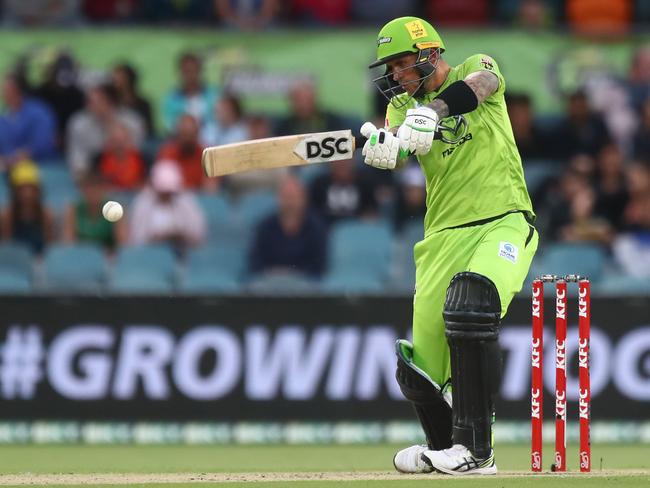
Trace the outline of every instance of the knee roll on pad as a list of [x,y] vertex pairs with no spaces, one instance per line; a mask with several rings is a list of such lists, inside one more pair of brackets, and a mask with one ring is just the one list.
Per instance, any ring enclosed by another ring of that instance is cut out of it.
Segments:
[[447,290],[443,313],[449,346],[452,377],[453,411],[453,442],[464,445],[480,458],[489,456],[491,448],[491,426],[494,412],[493,397],[498,390],[500,380],[501,358],[498,340],[501,306],[498,290],[489,278],[473,272],[461,272],[453,277]]
[[405,398],[411,402],[427,438],[427,442],[430,449],[439,450],[451,447],[452,443],[452,410],[440,387],[412,362],[412,346],[408,341],[398,340],[396,344],[397,366],[396,379]]
[[500,322],[501,304],[497,288],[489,278],[474,272],[462,272],[454,275],[447,290],[443,314],[446,327],[446,334],[448,338],[458,336],[468,339],[481,340],[489,340],[498,338],[498,326]]

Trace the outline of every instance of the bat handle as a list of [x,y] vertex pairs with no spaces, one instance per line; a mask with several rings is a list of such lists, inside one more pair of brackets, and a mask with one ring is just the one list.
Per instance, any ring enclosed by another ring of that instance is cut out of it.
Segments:
[[[356,136],[354,137],[355,143],[355,149],[362,149],[368,139],[366,137],[360,136]],[[441,139],[441,134],[437,129],[434,135],[434,140],[438,140]]]
[[354,137],[355,145],[355,149],[362,149],[365,144],[367,140],[367,138],[362,136],[356,136]]

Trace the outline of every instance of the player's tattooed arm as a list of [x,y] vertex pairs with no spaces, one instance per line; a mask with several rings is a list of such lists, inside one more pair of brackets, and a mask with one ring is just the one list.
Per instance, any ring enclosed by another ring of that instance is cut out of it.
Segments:
[[433,110],[439,116],[439,120],[444,118],[449,115],[449,108],[444,99],[437,98],[427,105],[427,106]]
[[497,91],[499,87],[499,78],[493,73],[486,70],[472,72],[464,79],[465,83],[470,87],[477,97],[479,105],[481,103],[491,95]]

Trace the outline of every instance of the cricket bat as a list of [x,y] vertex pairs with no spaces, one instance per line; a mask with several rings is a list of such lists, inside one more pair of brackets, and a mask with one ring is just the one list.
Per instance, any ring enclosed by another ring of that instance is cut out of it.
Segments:
[[353,136],[351,129],[334,131],[277,137],[266,138],[205,148],[202,154],[202,166],[207,176],[216,177],[245,171],[304,165],[344,160],[352,158],[356,148],[362,147],[365,142],[365,138]]

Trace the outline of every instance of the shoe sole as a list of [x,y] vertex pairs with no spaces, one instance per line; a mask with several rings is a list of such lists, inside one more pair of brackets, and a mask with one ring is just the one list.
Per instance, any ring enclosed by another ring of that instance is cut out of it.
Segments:
[[484,468],[479,468],[466,471],[456,471],[443,468],[440,468],[433,466],[434,471],[444,474],[455,476],[483,475],[496,475],[498,471],[496,465],[490,467]]

